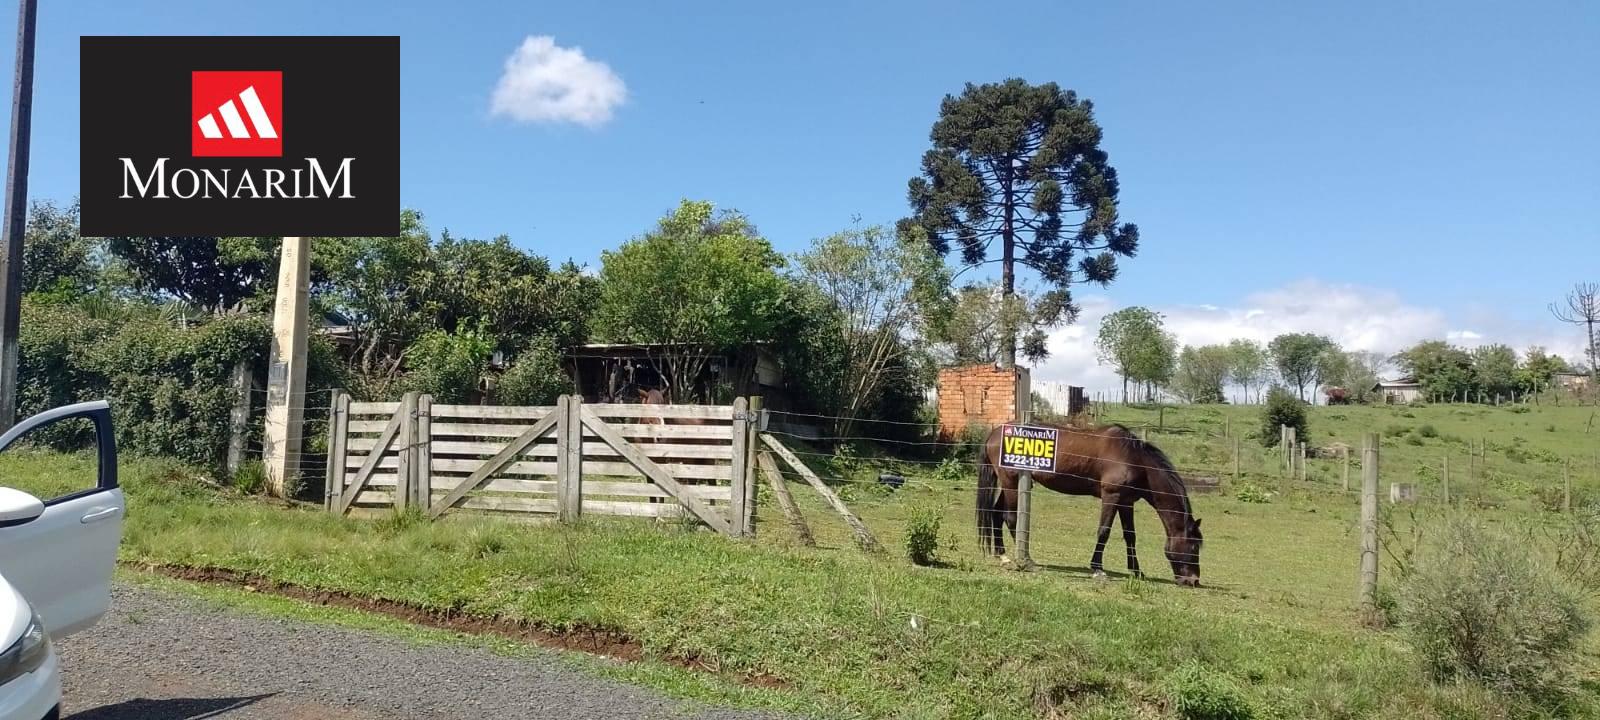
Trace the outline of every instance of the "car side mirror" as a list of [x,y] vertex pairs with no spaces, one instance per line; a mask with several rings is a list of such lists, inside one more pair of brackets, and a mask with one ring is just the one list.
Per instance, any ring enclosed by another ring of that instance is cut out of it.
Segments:
[[10,488],[0,487],[0,528],[10,527],[27,523],[41,516],[45,509],[44,503],[37,498],[27,493]]

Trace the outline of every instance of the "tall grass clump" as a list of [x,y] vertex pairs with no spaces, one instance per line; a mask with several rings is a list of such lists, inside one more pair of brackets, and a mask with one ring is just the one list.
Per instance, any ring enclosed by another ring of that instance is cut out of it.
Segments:
[[1168,680],[1168,697],[1172,708],[1178,717],[1184,720],[1250,720],[1253,716],[1252,709],[1243,696],[1237,684],[1229,677],[1192,662],[1180,667]]
[[934,564],[937,560],[941,515],[936,508],[921,507],[911,510],[905,525],[905,543],[908,559],[915,564],[926,566]]
[[1541,698],[1550,698],[1572,685],[1575,648],[1590,624],[1580,596],[1555,569],[1529,550],[1528,543],[1470,520],[1457,518],[1446,522],[1422,544],[1412,567],[1401,580],[1397,595],[1400,628],[1416,650],[1426,670],[1436,682],[1471,681],[1501,694]]

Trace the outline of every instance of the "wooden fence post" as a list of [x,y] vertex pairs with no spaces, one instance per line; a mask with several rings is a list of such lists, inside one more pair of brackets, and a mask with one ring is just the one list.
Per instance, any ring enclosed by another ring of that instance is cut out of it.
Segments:
[[1377,526],[1378,515],[1379,454],[1377,433],[1368,433],[1365,437],[1362,463],[1361,538],[1359,600],[1364,621],[1371,623],[1377,618],[1376,597],[1378,573],[1379,550]]
[[1448,454],[1443,459],[1442,489],[1443,499],[1446,506],[1449,506],[1451,502],[1450,493],[1450,462]]
[[1348,444],[1341,448],[1342,475],[1343,490],[1348,493],[1350,489],[1350,454]]
[[748,412],[748,400],[742,396],[734,400],[732,408],[732,442],[731,455],[729,525],[732,537],[744,537],[746,533],[745,523],[748,489],[745,479],[747,469],[749,429]]
[[1564,459],[1562,464],[1563,486],[1563,512],[1571,514],[1571,483],[1570,460]]
[[1241,470],[1241,439],[1236,437],[1233,440],[1233,474],[1236,482],[1242,479]]
[[1307,450],[1305,441],[1298,442],[1297,473],[1298,480],[1302,482],[1306,481],[1306,466]]
[[403,510],[412,505],[415,495],[413,487],[414,473],[414,454],[416,439],[416,412],[419,394],[413,390],[404,394],[398,411],[400,418],[399,436],[396,444],[397,468],[393,495],[395,510]]
[[552,411],[557,417],[555,435],[556,441],[557,513],[559,522],[574,522],[581,516],[582,494],[582,451],[581,396],[562,395],[558,398],[556,407]]
[[341,389],[333,389],[331,393],[328,450],[325,495],[325,507],[331,512],[339,507],[346,472],[347,454],[347,438],[350,398]]
[[429,394],[423,394],[418,399],[416,407],[416,424],[414,480],[415,504],[422,508],[428,508],[431,504],[432,425],[431,421],[432,403],[433,397]]
[[[1014,536],[1016,548],[1015,567],[1020,570],[1030,570],[1035,567],[1031,557],[1031,515],[1032,493],[1034,486],[1031,472],[1023,471],[1018,474],[1017,491],[1017,515]],[[1031,421],[1031,398],[1019,399],[1018,418],[1024,425]],[[1149,430],[1147,425],[1144,430]]]
[[759,443],[756,436],[762,429],[762,419],[764,415],[764,402],[761,396],[749,397],[747,431],[745,441],[745,511],[743,519],[744,532],[752,537],[756,534],[755,518],[759,494],[758,469],[757,456],[759,452]]

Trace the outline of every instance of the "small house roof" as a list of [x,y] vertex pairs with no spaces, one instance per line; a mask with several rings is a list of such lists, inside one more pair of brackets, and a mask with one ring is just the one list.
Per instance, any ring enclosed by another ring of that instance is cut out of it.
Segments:
[[1372,390],[1377,391],[1387,389],[1394,389],[1413,388],[1420,387],[1420,383],[1411,378],[1402,378],[1394,380],[1381,380],[1373,386]]

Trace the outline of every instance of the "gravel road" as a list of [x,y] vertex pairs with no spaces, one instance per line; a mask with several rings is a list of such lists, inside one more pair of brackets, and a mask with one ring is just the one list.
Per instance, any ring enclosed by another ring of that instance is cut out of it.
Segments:
[[320,719],[403,720],[434,718],[591,718],[609,720],[702,718],[709,720],[776,719],[776,715],[705,707],[664,697],[652,691],[586,675],[549,656],[513,659],[475,648],[413,645],[401,640],[351,630],[266,617],[222,609],[193,598],[150,588],[120,585],[114,589],[112,610],[99,626],[62,641],[66,717],[76,720]]

